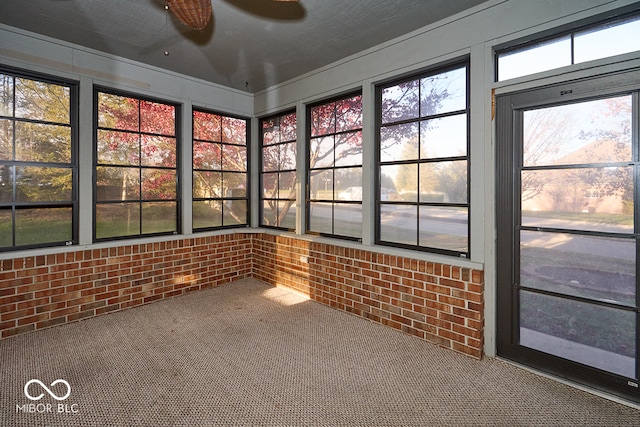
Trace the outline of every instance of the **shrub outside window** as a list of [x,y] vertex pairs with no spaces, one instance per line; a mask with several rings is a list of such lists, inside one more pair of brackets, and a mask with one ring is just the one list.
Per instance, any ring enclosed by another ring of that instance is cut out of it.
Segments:
[[75,114],[77,102],[77,89],[75,84],[0,70],[0,251],[27,248],[63,245],[77,243],[77,154],[77,118]]
[[96,241],[147,235],[176,234],[179,230],[177,153],[178,147],[176,118],[178,107],[168,103],[96,90],[95,177],[95,222],[94,235]]

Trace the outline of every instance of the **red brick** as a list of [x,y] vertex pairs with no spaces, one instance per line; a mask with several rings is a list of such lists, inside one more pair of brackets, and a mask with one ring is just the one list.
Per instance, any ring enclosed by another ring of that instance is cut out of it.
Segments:
[[4,322],[4,321],[17,319],[20,318],[33,315],[35,311],[34,310],[33,308],[28,308],[26,309],[13,311],[11,312],[3,313],[0,317],[0,321]]
[[7,329],[2,332],[2,338],[4,338],[30,332],[36,329],[34,324],[30,324],[24,326],[18,327],[11,329]]
[[40,314],[18,319],[18,326],[22,326],[24,325],[31,324],[43,321],[48,319],[50,314],[46,313],[42,313],[44,314]]

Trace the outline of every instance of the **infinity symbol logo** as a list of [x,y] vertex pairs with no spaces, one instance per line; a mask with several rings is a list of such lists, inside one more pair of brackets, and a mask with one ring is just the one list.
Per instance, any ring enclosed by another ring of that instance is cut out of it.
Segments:
[[67,399],[71,393],[71,387],[68,382],[62,379],[58,379],[51,383],[51,387],[55,386],[56,384],[61,383],[67,387],[67,391],[65,395],[61,397],[59,397],[53,392],[43,383],[37,379],[32,379],[25,384],[24,388],[24,392],[27,398],[31,400],[40,400],[44,396],[44,392],[35,397],[29,394],[28,388],[32,383],[36,383],[40,385],[50,396],[59,401]]

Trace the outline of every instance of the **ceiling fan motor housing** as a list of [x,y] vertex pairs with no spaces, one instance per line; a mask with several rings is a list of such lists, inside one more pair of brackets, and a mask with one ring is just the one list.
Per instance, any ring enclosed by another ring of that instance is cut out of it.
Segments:
[[171,12],[178,17],[181,22],[190,27],[196,30],[201,30],[205,28],[211,19],[212,13],[212,9],[211,0],[167,0],[167,3]]

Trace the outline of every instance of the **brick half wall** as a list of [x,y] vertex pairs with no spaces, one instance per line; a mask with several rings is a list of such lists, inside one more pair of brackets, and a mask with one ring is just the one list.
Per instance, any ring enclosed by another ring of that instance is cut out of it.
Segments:
[[3,338],[128,308],[249,277],[253,277],[273,286],[283,286],[305,294],[312,300],[394,328],[447,348],[478,358],[482,356],[484,318],[483,271],[334,245],[308,241],[304,239],[260,233],[233,233],[224,235],[181,239],[172,241],[120,246],[105,249],[71,250],[65,253],[0,260],[0,331]]
[[58,254],[0,260],[0,329],[2,338],[120,310],[250,277],[252,273],[252,234],[237,233],[224,235],[144,244],[126,245],[111,248],[74,251]]
[[295,238],[263,234],[256,237],[254,244],[254,277],[271,285],[291,288],[308,296],[313,300],[394,328],[447,348],[478,358],[482,357],[484,318],[484,278],[483,271],[403,257],[382,254],[366,250],[354,249],[323,243],[312,242]]

